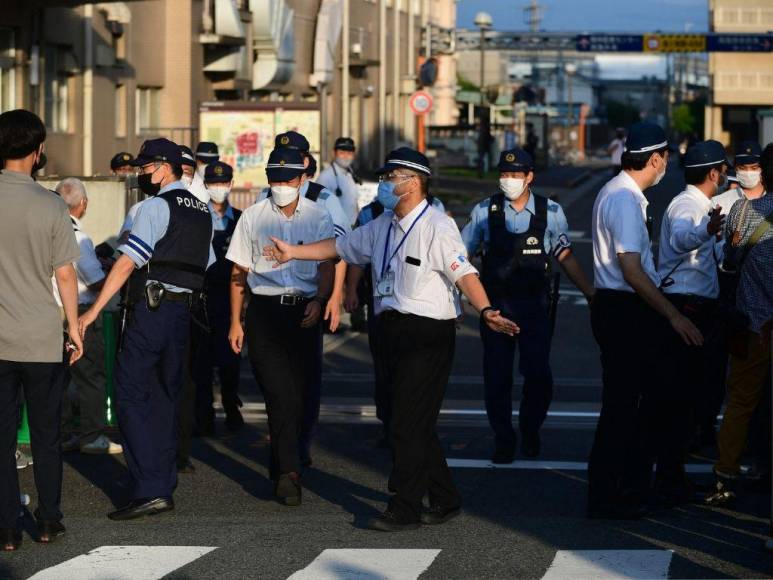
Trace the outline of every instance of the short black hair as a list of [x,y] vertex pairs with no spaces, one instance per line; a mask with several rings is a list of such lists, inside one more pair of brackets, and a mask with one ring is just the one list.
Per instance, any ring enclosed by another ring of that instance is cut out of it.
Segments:
[[35,113],[22,109],[17,109],[0,114],[0,159],[21,159],[36,151],[46,138],[46,129],[44,123]]
[[714,165],[699,167],[685,167],[684,172],[684,177],[687,184],[694,185],[700,185],[706,180],[710,172],[715,169],[721,172],[723,163]]
[[173,173],[176,178],[179,179],[183,176],[183,169],[182,165],[176,164],[170,164]]
[[628,151],[623,152],[621,159],[621,166],[623,170],[630,170],[639,171],[645,168],[652,155],[657,154],[663,157],[668,148],[666,145],[663,148],[655,150],[651,152],[637,153],[628,152]]
[[767,191],[773,190],[773,143],[769,143],[762,152],[759,162],[761,169],[761,180]]

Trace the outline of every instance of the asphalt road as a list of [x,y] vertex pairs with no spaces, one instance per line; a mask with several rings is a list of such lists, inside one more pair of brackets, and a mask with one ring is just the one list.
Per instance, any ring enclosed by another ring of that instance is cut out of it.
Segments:
[[[591,444],[600,395],[600,372],[597,349],[590,332],[588,310],[565,283],[551,359],[557,386],[552,413],[544,429],[541,462],[519,462],[507,469],[487,465],[493,441],[482,410],[481,348],[473,316],[467,317],[458,335],[457,353],[439,431],[464,501],[464,514],[447,525],[392,535],[364,530],[364,521],[382,508],[387,498],[386,481],[390,460],[388,452],[378,446],[381,430],[372,414],[372,378],[366,336],[350,333],[327,337],[322,425],[313,454],[315,465],[304,474],[304,502],[300,508],[287,508],[273,502],[267,467],[267,427],[259,393],[244,364],[242,387],[248,424],[235,436],[221,429],[216,437],[194,441],[195,474],[181,476],[176,498],[177,512],[137,522],[113,523],[104,515],[126,499],[126,473],[122,457],[66,456],[63,506],[68,534],[51,547],[34,544],[27,535],[21,552],[0,555],[0,578],[101,578],[267,578],[356,578],[360,579],[411,578],[466,579],[604,577],[667,578],[753,578],[773,576],[773,556],[762,548],[768,532],[769,496],[744,494],[734,511],[695,506],[660,512],[639,522],[591,521],[584,517],[586,474],[584,466]],[[576,252],[584,266],[590,270],[590,210],[596,190],[609,175],[608,171],[570,191],[560,192],[562,200],[572,198],[567,210]],[[656,226],[669,198],[682,189],[676,166],[650,195]],[[709,482],[710,457],[692,457],[698,480]],[[35,495],[31,469],[20,471],[22,490]]]

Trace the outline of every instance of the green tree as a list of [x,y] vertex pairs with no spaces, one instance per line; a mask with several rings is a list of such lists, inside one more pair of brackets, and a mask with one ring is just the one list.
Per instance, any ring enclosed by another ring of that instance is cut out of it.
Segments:
[[681,104],[673,109],[672,116],[672,126],[675,131],[682,135],[687,135],[691,134],[696,130],[697,126],[696,118],[694,112],[688,104]]

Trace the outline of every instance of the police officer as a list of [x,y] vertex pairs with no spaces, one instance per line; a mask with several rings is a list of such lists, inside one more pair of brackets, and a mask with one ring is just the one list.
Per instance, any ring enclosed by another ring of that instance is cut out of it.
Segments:
[[729,213],[732,206],[736,201],[746,199],[756,199],[765,195],[765,189],[761,179],[761,172],[760,159],[762,152],[761,146],[756,141],[743,141],[739,146],[733,163],[736,176],[737,186],[729,189],[714,198],[715,205],[722,207],[725,214]]
[[500,192],[481,202],[473,209],[470,220],[461,233],[470,256],[483,247],[481,279],[493,305],[518,322],[521,329],[517,339],[491,331],[484,323],[480,328],[484,349],[483,367],[487,415],[495,435],[494,463],[511,463],[515,457],[516,435],[512,425],[512,399],[513,365],[516,341],[520,349],[519,369],[524,378],[523,398],[520,406],[519,425],[522,438],[521,451],[528,457],[538,456],[540,449],[539,430],[546,416],[552,397],[553,382],[549,359],[552,329],[548,314],[551,257],[556,259],[576,286],[590,302],[594,290],[572,252],[566,217],[560,205],[529,190],[534,177],[533,159],[524,149],[517,148],[501,152],[498,167]]
[[213,226],[213,247],[217,261],[208,271],[205,281],[207,319],[209,332],[194,324],[194,344],[193,375],[196,385],[196,425],[201,434],[213,433],[214,417],[212,385],[213,379],[213,367],[218,367],[221,389],[221,401],[226,415],[225,426],[233,431],[241,428],[244,422],[239,409],[242,404],[238,396],[240,357],[230,347],[228,340],[230,325],[230,285],[232,264],[225,256],[242,212],[229,204],[228,199],[232,187],[233,171],[231,165],[218,161],[207,166],[203,180],[210,194],[209,208]]
[[334,157],[332,163],[321,172],[317,180],[320,185],[333,192],[339,199],[350,224],[354,224],[358,214],[359,189],[357,185],[362,182],[351,167],[355,159],[356,151],[354,140],[348,137],[339,137],[334,143]]
[[188,187],[188,190],[201,201],[205,203],[209,201],[207,189],[204,184],[203,180],[206,168],[206,166],[219,160],[219,155],[218,146],[212,142],[199,142],[196,148],[195,157],[196,168],[191,183]]
[[660,498],[670,503],[684,503],[693,496],[684,471],[684,464],[695,423],[713,432],[717,412],[723,398],[726,358],[718,326],[718,306],[719,288],[715,242],[722,232],[724,221],[723,208],[715,205],[713,199],[726,183],[729,163],[722,143],[712,140],[697,143],[688,149],[684,157],[684,172],[687,188],[670,202],[663,217],[660,233],[658,271],[663,291],[673,306],[696,325],[706,339],[702,346],[687,346],[676,333],[668,332],[661,342],[662,354],[659,358],[665,380],[655,382],[652,386],[662,418],[658,429],[656,490]]
[[135,169],[132,165],[133,157],[129,152],[120,152],[113,156],[110,162],[110,167],[113,175],[123,176],[132,175],[135,173]]
[[211,247],[212,223],[207,206],[191,195],[179,180],[182,174],[179,145],[161,138],[146,141],[132,164],[139,168],[138,184],[145,194],[152,197],[140,207],[128,238],[118,249],[123,255],[117,260],[93,306],[80,317],[81,334],[93,322],[115,293],[128,281],[132,316],[124,332],[121,351],[118,355],[115,369],[116,405],[128,468],[134,483],[131,502],[107,516],[114,520],[125,520],[174,510],[173,493],[176,486],[177,416],[187,354],[191,320],[190,308],[203,288],[206,268],[214,261]]
[[642,497],[648,492],[651,469],[644,439],[650,435],[649,430],[638,427],[643,418],[642,402],[648,394],[652,382],[659,379],[653,373],[653,361],[657,360],[656,344],[667,330],[666,320],[686,344],[701,344],[702,336],[692,322],[678,311],[658,289],[661,281],[654,265],[646,217],[647,200],[642,191],[659,183],[665,174],[668,161],[668,143],[663,129],[653,123],[641,122],[630,127],[621,163],[623,170],[602,188],[594,203],[592,219],[595,288],[591,319],[594,335],[600,347],[603,372],[602,406],[589,463],[588,517],[636,519],[646,513]]
[[[377,219],[345,236],[313,244],[293,245],[277,237],[271,238],[275,245],[265,248],[264,254],[278,261],[332,259],[339,256],[348,262],[363,266],[371,263],[376,310],[381,317],[385,363],[388,370],[392,412],[390,423],[390,437],[394,463],[388,486],[393,495],[385,512],[367,523],[372,530],[399,531],[419,528],[420,524],[442,524],[459,514],[461,499],[452,479],[435,428],[451,368],[455,342],[455,320],[460,314],[458,287],[492,329],[512,334],[519,328],[492,307],[473,267],[467,259],[464,245],[453,220],[430,206],[426,199],[428,178],[431,174],[427,158],[416,150],[401,148],[390,153],[380,171],[379,200],[388,211]],[[429,509],[423,507],[423,497],[429,494]]]
[[[328,213],[319,205],[300,195],[305,166],[302,152],[282,147],[269,155],[266,171],[271,190],[271,196],[246,209],[237,224],[225,258],[234,263],[231,286],[231,319],[229,340],[234,352],[240,353],[246,336],[249,356],[255,378],[263,391],[269,423],[271,454],[271,476],[275,484],[275,495],[284,505],[296,506],[301,503],[301,459],[298,444],[307,397],[315,385],[310,375],[315,372],[321,315],[332,290],[333,263],[307,264],[289,264],[277,269],[262,256],[262,247],[270,242],[270,235],[294,243],[308,244],[334,236],[334,227]],[[242,308],[248,288],[250,295],[244,329],[241,323]]]
[[183,175],[181,179],[182,182],[186,188],[190,187],[192,185],[194,176],[196,172],[196,162],[192,151],[189,147],[182,145],[184,146],[180,146]]

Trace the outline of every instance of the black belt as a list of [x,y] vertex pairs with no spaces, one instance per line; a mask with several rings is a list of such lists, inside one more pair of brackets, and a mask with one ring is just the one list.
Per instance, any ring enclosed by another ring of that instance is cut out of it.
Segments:
[[314,299],[294,294],[283,294],[274,296],[262,295],[254,295],[253,297],[260,300],[283,306],[291,307],[305,304]]
[[383,320],[394,320],[407,318],[414,315],[407,314],[394,310],[385,310],[378,316]]
[[192,298],[192,293],[188,292],[177,292],[167,291],[164,295],[164,299],[173,302],[191,302]]

